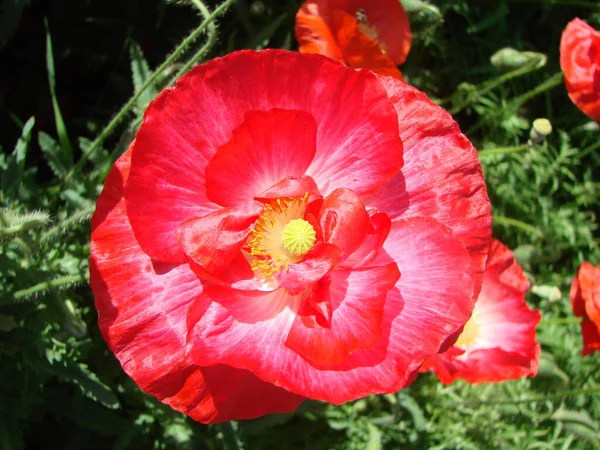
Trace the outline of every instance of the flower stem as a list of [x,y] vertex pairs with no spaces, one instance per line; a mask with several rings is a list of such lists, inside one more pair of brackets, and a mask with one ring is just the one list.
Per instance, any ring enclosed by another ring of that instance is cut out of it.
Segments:
[[[201,59],[212,49],[217,40],[217,28],[214,21],[210,21],[208,27],[208,40],[187,62],[176,74],[169,82],[169,86],[186,73]],[[191,0],[198,9],[204,18],[205,21],[209,20],[210,12],[206,6],[199,0]]]
[[[493,116],[497,121],[500,114],[506,111],[516,111],[520,106],[534,97],[561,84],[563,79],[563,72],[558,72],[533,89],[512,100],[506,107],[500,109]],[[485,122],[480,118],[472,127],[467,130],[466,135],[470,135],[479,129]]]
[[498,225],[505,226],[509,226],[513,227],[518,228],[529,233],[537,235],[538,237],[542,237],[545,235],[541,231],[534,227],[528,224],[513,218],[509,218],[502,216],[497,215],[493,215],[493,222]]
[[502,147],[490,149],[482,150],[477,153],[480,158],[494,155],[514,153],[526,150],[532,147],[526,143],[522,145],[509,147]]
[[578,159],[582,159],[584,158],[588,155],[599,149],[600,149],[600,139],[593,144],[580,152],[577,156]]
[[[527,74],[540,68],[538,61],[530,63],[494,78],[476,86],[477,95],[484,95],[493,89],[501,85],[514,78]],[[449,111],[451,115],[458,114],[464,107],[468,106],[468,102],[466,102],[456,106]],[[448,102],[452,98],[450,97],[442,100],[439,104],[441,105]]]
[[17,301],[37,294],[53,288],[58,288],[70,285],[87,280],[87,274],[78,274],[76,275],[70,275],[57,278],[52,280],[39,283],[29,288],[18,291],[14,293],[14,297]]
[[564,318],[542,318],[542,319],[541,323],[544,325],[549,324],[553,325],[570,324],[577,324],[581,323],[582,319],[579,317],[568,317]]
[[65,184],[69,183],[73,175],[79,172],[85,163],[98,149],[102,143],[114,130],[130,111],[136,102],[146,89],[154,83],[159,75],[171,64],[175,61],[186,48],[190,46],[199,35],[210,25],[212,21],[226,10],[235,0],[227,0],[220,5],[195,29],[189,34],[169,56],[152,74],[140,88],[120,110],[92,143],[87,152],[83,154],[79,160],[67,174],[64,179]]
[[515,99],[509,104],[508,108],[516,109],[526,102],[532,98],[561,84],[563,80],[563,75],[562,71],[556,73],[545,81],[533,89],[520,96]]

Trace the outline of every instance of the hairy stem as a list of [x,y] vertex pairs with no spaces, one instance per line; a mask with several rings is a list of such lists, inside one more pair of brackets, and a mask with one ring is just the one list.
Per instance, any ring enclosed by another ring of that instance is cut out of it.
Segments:
[[114,130],[131,110],[139,98],[146,89],[155,82],[159,75],[171,64],[176,60],[185,49],[189,47],[194,40],[210,25],[213,20],[221,14],[232,4],[234,0],[226,0],[213,11],[197,28],[192,31],[152,74],[140,88],[121,109],[91,144],[87,152],[83,154],[79,160],[68,173],[64,179],[65,184],[69,183],[73,175],[79,172],[85,163],[98,149],[102,143]]
[[76,275],[70,275],[57,278],[52,280],[39,283],[31,287],[15,292],[14,297],[17,301],[43,292],[55,288],[63,287],[87,280],[87,274],[78,274]]
[[537,235],[538,237],[542,237],[545,235],[541,231],[534,227],[528,224],[516,219],[504,217],[505,216],[494,215],[493,220],[494,224],[505,226],[509,226],[518,228],[529,233]]
[[480,158],[495,155],[502,154],[506,154],[520,152],[531,148],[531,146],[527,144],[522,145],[509,147],[502,147],[490,149],[482,150],[477,153]]

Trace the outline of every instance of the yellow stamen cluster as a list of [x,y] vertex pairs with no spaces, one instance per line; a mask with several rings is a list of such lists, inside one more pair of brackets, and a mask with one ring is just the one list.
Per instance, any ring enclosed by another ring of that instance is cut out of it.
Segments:
[[301,198],[278,199],[266,205],[264,210],[257,222],[248,241],[248,251],[252,257],[251,264],[252,270],[259,272],[261,277],[267,280],[272,279],[275,273],[283,268],[287,268],[289,264],[301,261],[303,256],[311,249],[315,242],[316,234],[312,226],[303,219],[308,201],[308,194]]
[[464,327],[463,331],[460,335],[455,344],[456,346],[464,348],[475,341],[478,336],[479,330],[479,326],[477,322],[476,314],[473,314],[471,318],[467,322]]

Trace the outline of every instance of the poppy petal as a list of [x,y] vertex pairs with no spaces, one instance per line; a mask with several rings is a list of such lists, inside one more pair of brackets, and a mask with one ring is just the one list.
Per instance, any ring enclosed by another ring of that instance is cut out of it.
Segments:
[[295,24],[295,32],[296,38],[299,44],[299,52],[311,54],[320,54],[326,56],[344,64],[345,62],[340,49],[328,25],[320,12],[323,7],[320,2],[312,1],[308,1],[303,3],[296,15]]
[[265,207],[255,200],[242,206],[237,207],[225,208],[203,217],[189,219],[181,224],[177,230],[177,238],[184,252],[189,259],[213,276],[230,267],[234,258],[239,255],[249,236],[253,227]]
[[378,42],[395,66],[404,63],[410,50],[412,39],[412,34],[408,17],[401,3],[396,0],[379,0],[375,2],[362,0],[308,0],[303,3],[296,17],[296,37],[299,43],[299,52],[312,53],[319,53],[341,61],[340,54],[336,48],[339,44],[335,38],[335,26],[332,22],[332,13],[336,10],[340,10],[354,17],[360,10],[364,11],[368,25],[376,32]]
[[582,355],[586,355],[594,352],[600,349],[600,264],[597,268],[585,260],[578,270],[572,282],[570,293],[570,299],[573,311],[576,316],[582,317],[581,327],[583,343]]
[[324,198],[319,215],[320,226],[323,236],[324,241],[336,245],[341,251],[341,256],[344,258],[356,250],[365,239],[369,225],[369,217],[362,202],[357,194],[349,189],[339,188],[334,191],[328,196]]
[[152,260],[142,252],[129,225],[123,193],[123,186],[129,174],[131,147],[115,164],[108,176],[92,220],[92,237],[90,267],[90,281],[99,315],[99,326],[104,338],[130,377],[145,391],[176,409],[203,423],[210,423],[257,417],[268,413],[293,411],[304,398],[262,381],[251,373],[222,365],[200,369],[186,354],[186,315],[190,305],[202,292],[202,284],[187,265],[164,264]]
[[301,262],[292,264],[287,268],[280,271],[275,276],[280,285],[290,293],[295,295],[311,287],[324,276],[337,264],[340,259],[340,249],[334,245],[325,243],[317,243],[303,259]]
[[275,108],[268,111],[249,111],[245,113],[244,122],[233,131],[233,138],[218,149],[206,168],[206,183],[207,197],[212,201],[223,206],[234,206],[246,203],[284,178],[303,176],[313,159],[316,151],[316,123],[310,112]]
[[565,77],[565,83],[570,98],[579,109],[594,120],[600,121],[600,33],[580,19],[575,18],[567,25],[562,34],[560,45],[560,65]]
[[443,383],[448,384],[460,378],[470,383],[497,382],[535,375],[539,364],[540,346],[536,341],[536,327],[541,318],[539,311],[529,309],[525,301],[525,294],[529,289],[529,284],[522,269],[514,259],[513,253],[499,241],[493,240],[481,290],[474,309],[473,314],[453,348],[448,351],[435,356],[427,363]]
[[[383,314],[387,293],[396,283],[400,276],[396,264],[392,263],[385,266],[353,271],[333,271],[327,282],[327,298],[331,305],[332,315],[327,328],[319,325],[308,327],[301,315],[297,316],[285,341],[285,345],[316,366],[330,366],[343,363],[350,353],[359,349],[372,347],[381,339],[383,324]],[[322,294],[325,289],[316,291],[316,295]]]
[[433,103],[422,93],[410,86],[388,77],[380,78],[381,82],[388,92],[398,114],[401,138],[404,144],[404,157],[406,162],[403,170],[384,188],[376,194],[364,199],[365,205],[386,213],[392,221],[417,216],[433,217],[452,229],[453,233],[471,254],[473,276],[476,283],[474,291],[475,297],[479,291],[491,239],[491,208],[476,150],[460,131],[458,126],[447,112]]
[[331,16],[333,31],[345,61],[350,67],[368,69],[380,75],[391,76],[398,79],[403,80],[401,73],[392,60],[384,53],[376,42],[361,32],[357,21],[354,15],[341,10],[333,10]]
[[[413,218],[394,222],[388,241],[395,240],[395,244],[385,249],[392,254],[402,275],[394,288],[389,290],[384,303],[381,338],[373,347],[352,351],[342,364],[315,367],[285,344],[288,335],[304,297],[284,294],[282,289],[269,293],[255,293],[217,287],[207,288],[196,301],[205,303],[206,311],[190,330],[191,355],[199,365],[211,365],[217,361],[236,367],[250,370],[260,378],[294,392],[301,392],[308,397],[338,404],[371,394],[395,392],[403,386],[409,375],[421,365],[424,359],[436,353],[444,339],[467,320],[473,305],[471,295],[473,287],[468,268],[470,259],[468,252],[452,235],[451,230],[433,219]],[[370,267],[376,267],[381,255],[372,262]]]
[[327,58],[275,50],[241,51],[197,66],[180,79],[175,86],[162,92],[148,107],[133,148],[131,173],[125,190],[129,218],[137,239],[144,252],[155,259],[167,262],[182,262],[186,260],[176,239],[175,230],[185,220],[206,215],[219,208],[208,200],[205,187],[205,174],[203,170],[220,147],[232,139],[234,130],[243,123],[246,111],[269,111],[275,108],[304,111],[312,115],[318,125],[316,139],[316,154],[305,174],[313,178],[324,196],[341,185],[360,194],[375,192],[390,181],[402,167],[402,143],[398,135],[397,115],[385,91],[374,75],[366,71],[354,72]]

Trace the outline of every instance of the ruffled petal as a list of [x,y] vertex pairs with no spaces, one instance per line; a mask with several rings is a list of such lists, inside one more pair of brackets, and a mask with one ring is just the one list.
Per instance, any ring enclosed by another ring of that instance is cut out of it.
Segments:
[[367,266],[377,255],[389,233],[391,226],[391,221],[387,215],[383,213],[373,213],[369,215],[369,225],[367,229],[367,233],[365,238],[358,248],[351,253],[339,266],[345,268],[350,268]]
[[180,225],[177,230],[177,238],[186,256],[196,265],[204,270],[199,273],[200,277],[205,272],[214,277],[219,278],[218,274],[229,269],[236,257],[240,260],[240,251],[245,244],[257,219],[265,208],[260,202],[252,201],[240,207],[224,208],[216,212],[203,217],[189,219]]
[[308,194],[308,202],[321,197],[317,186],[314,180],[308,176],[302,176],[300,177],[286,177],[266,190],[257,195],[255,199],[266,203],[267,201],[280,198],[297,198],[302,197]]
[[474,297],[478,294],[491,239],[491,208],[476,150],[460,131],[458,126],[447,112],[433,103],[422,93],[410,86],[387,77],[381,80],[398,112],[401,138],[404,144],[404,154],[405,164],[400,174],[389,184],[375,195],[364,198],[365,205],[386,213],[393,221],[418,216],[433,217],[450,228],[452,232],[467,249],[472,257],[472,271],[475,282]]
[[341,251],[341,256],[344,258],[352,253],[361,245],[365,238],[369,229],[369,217],[362,202],[357,194],[349,189],[339,188],[334,191],[328,196],[324,198],[318,215],[323,241],[336,245]]
[[600,264],[597,268],[585,260],[578,270],[572,282],[570,293],[570,299],[573,311],[576,316],[582,317],[581,327],[583,343],[582,355],[586,355],[600,349]]
[[[436,353],[444,339],[468,319],[473,305],[471,295],[473,287],[468,268],[470,257],[467,251],[453,236],[449,229],[433,219],[414,218],[395,222],[385,243],[395,242],[384,247],[390,255],[378,255],[369,267],[377,267],[380,259],[388,262],[391,254],[402,276],[396,286],[388,291],[385,301],[380,339],[372,347],[351,351],[342,364],[316,367],[285,344],[305,297],[301,296],[290,296],[281,289],[270,293],[254,293],[222,288],[207,288],[198,301],[203,302],[204,314],[190,329],[191,355],[199,365],[210,365],[216,362],[250,370],[262,379],[311,398],[338,404],[371,394],[397,392],[426,358]],[[318,314],[327,316],[327,308],[321,308]],[[336,312],[332,304],[331,322]]]
[[296,17],[296,37],[299,43],[300,51],[306,53],[319,53],[333,58],[342,62],[339,46],[335,36],[335,26],[332,22],[332,13],[336,10],[341,10],[353,17],[361,10],[364,11],[368,25],[373,30],[370,34],[377,38],[377,42],[380,47],[395,65],[400,65],[405,61],[410,49],[412,38],[412,34],[408,17],[401,3],[396,0],[379,0],[375,2],[369,2],[362,0],[308,0],[303,3]]
[[233,138],[218,149],[206,168],[206,183],[207,197],[212,201],[223,206],[236,206],[246,203],[286,177],[302,177],[312,161],[316,151],[316,123],[310,112],[275,108],[269,111],[249,111],[245,113],[244,122],[233,131]]
[[118,160],[108,176],[92,220],[92,235],[90,269],[90,282],[99,316],[99,326],[104,338],[130,377],[145,391],[179,411],[188,414],[196,420],[205,423],[254,418],[268,413],[289,412],[296,408],[303,398],[260,380],[250,372],[223,366],[200,368],[186,355],[186,316],[190,305],[202,292],[202,285],[196,276],[186,265],[164,264],[152,260],[142,252],[129,225],[123,195],[123,185],[129,173],[131,148]]
[[402,143],[398,135],[397,115],[387,95],[374,75],[366,71],[354,72],[327,58],[277,50],[237,52],[196,67],[178,81],[175,87],[165,90],[148,107],[133,149],[131,173],[126,190],[129,218],[136,237],[144,252],[155,259],[167,262],[181,262],[186,259],[176,240],[176,228],[187,219],[204,216],[218,209],[218,205],[208,200],[205,185],[205,169],[219,148],[233,139],[233,131],[242,124],[246,111],[269,111],[275,108],[306,111],[317,123],[316,154],[305,174],[313,177],[324,196],[338,187],[347,187],[361,194],[375,192],[390,181],[402,167]]
[[354,15],[341,10],[333,10],[331,16],[333,33],[339,46],[344,59],[347,65],[354,68],[363,68],[368,69],[380,75],[390,76],[402,80],[404,80],[399,70],[394,63],[382,50],[376,41],[367,36],[360,31],[358,22]]
[[306,1],[302,5],[296,15],[295,24],[295,35],[299,45],[299,52],[303,53],[324,55],[337,61],[343,64],[345,63],[343,56],[329,26],[326,22],[321,11],[328,6],[317,1]]
[[[386,266],[372,268],[360,271],[333,271],[326,281],[327,285],[326,294],[332,312],[329,324],[325,327],[318,324],[307,324],[299,314],[295,320],[284,344],[316,366],[330,366],[343,363],[351,352],[373,346],[381,339],[383,328],[383,315],[387,293],[396,283],[400,276],[396,264],[392,263]],[[323,293],[324,289],[316,291],[317,295]],[[312,302],[319,303],[315,298]]]
[[332,244],[318,243],[303,259],[301,262],[292,264],[287,268],[283,269],[276,274],[275,278],[283,288],[293,295],[298,294],[310,288],[331,270],[340,261],[340,251],[338,247]]
[[566,27],[562,34],[560,46],[560,64],[565,76],[565,83],[570,98],[579,109],[594,120],[600,121],[600,33],[580,19],[575,17]]

